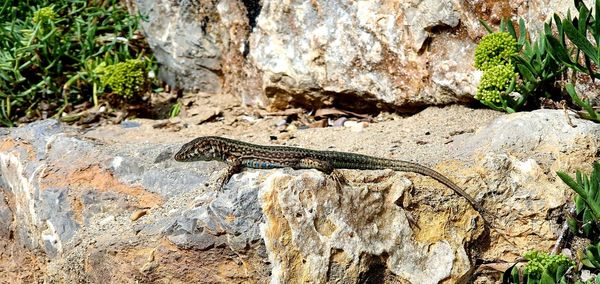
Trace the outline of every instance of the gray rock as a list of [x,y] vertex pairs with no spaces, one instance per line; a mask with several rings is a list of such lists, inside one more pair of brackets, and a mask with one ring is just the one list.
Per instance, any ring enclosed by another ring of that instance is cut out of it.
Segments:
[[354,109],[389,108],[415,111],[414,106],[447,104],[472,101],[481,75],[473,66],[473,55],[476,41],[487,32],[479,22],[481,18],[496,22],[506,17],[506,11],[523,16],[532,34],[543,30],[543,22],[554,13],[565,15],[568,8],[573,9],[572,1],[545,1],[539,0],[514,2],[490,1],[446,1],[426,0],[393,2],[333,0],[319,1],[249,1],[231,0],[213,1],[137,0],[137,8],[144,19],[141,24],[157,59],[161,65],[160,77],[173,86],[187,90],[217,93],[226,92],[240,94],[244,103],[285,109],[291,104],[315,107],[334,105]]
[[[600,149],[600,125],[570,116],[575,127],[569,126],[563,111],[541,110],[502,116],[476,131],[453,136],[449,154],[434,153],[438,160],[434,166],[479,200],[496,220],[490,229],[489,247],[474,247],[483,235],[481,219],[465,200],[427,177],[390,171],[339,171],[348,180],[345,185],[316,170],[245,170],[235,176],[221,189],[214,188],[214,181],[224,173],[225,164],[218,162],[181,163],[169,158],[185,139],[143,125],[138,128],[127,129],[117,126],[99,131],[95,137],[49,120],[13,129],[0,138],[0,243],[4,249],[2,258],[14,260],[13,267],[28,267],[37,278],[50,282],[81,282],[85,279],[150,282],[159,279],[179,279],[183,282],[230,282],[242,279],[252,282],[293,282],[300,277],[309,282],[360,282],[369,279],[431,283],[468,278],[473,257],[501,258],[533,248],[543,249],[553,245],[556,231],[560,226],[550,213],[558,212],[570,202],[571,190],[556,177],[555,171],[589,170]],[[390,130],[405,127],[407,120],[373,123],[358,134],[342,128],[308,130],[294,139],[293,143],[304,144],[301,135],[307,135],[323,146],[324,133],[334,136],[332,141],[355,139],[366,141]],[[0,261],[0,276],[25,277],[24,271],[6,269]],[[363,151],[359,142],[351,145],[330,143],[341,151]],[[386,150],[390,144],[385,135],[373,147]],[[478,124],[466,118],[458,123],[470,129]],[[447,113],[433,114],[429,111],[424,117],[447,117]],[[130,216],[144,209],[146,214],[136,219]],[[143,138],[135,140],[139,131],[147,131]],[[432,122],[411,121],[421,127]],[[26,256],[34,256],[40,262],[30,262]],[[485,111],[467,109],[468,113]]]
[[74,211],[70,206],[67,195],[68,189],[64,188],[50,188],[42,190],[36,206],[40,209],[36,210],[40,223],[48,226],[42,232],[41,238],[44,242],[45,251],[48,256],[52,258],[57,257],[63,243],[68,243],[78,230],[79,226],[74,219]]
[[[11,230],[12,230],[11,226],[13,222],[13,213],[10,209],[8,204],[6,201],[7,199],[3,191],[0,191],[0,238],[7,239],[10,237]],[[5,188],[4,186],[0,185],[0,188]]]
[[[225,71],[223,66],[228,60],[230,49],[237,52],[238,48],[230,45],[245,39],[242,38],[231,38],[230,32],[231,28],[240,30],[242,37],[246,21],[239,2],[231,0],[223,1],[178,1],[163,0],[159,1],[137,1],[137,8],[145,19],[140,22],[156,58],[162,64],[158,77],[172,86],[188,90],[217,93],[222,90],[221,79]],[[242,23],[227,23],[228,18],[236,19]]]

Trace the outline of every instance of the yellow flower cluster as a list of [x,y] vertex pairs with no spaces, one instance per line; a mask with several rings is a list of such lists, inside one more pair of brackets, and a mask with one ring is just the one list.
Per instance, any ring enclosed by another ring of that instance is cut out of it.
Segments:
[[33,21],[34,23],[38,23],[43,22],[54,20],[58,16],[56,12],[54,11],[52,7],[44,7],[34,12]]
[[[556,276],[557,269],[562,266],[565,270],[570,267],[575,265],[574,261],[568,257],[562,254],[556,255],[549,255],[545,253],[537,251],[531,251],[524,254],[524,258],[528,260],[528,262],[523,271],[525,275],[528,275],[530,279],[540,279],[543,273],[545,272],[552,276]],[[558,281],[560,279],[554,279]]]
[[138,95],[145,90],[145,85],[147,78],[142,60],[134,59],[108,66],[103,68],[100,78],[102,85],[106,87],[107,86],[115,93],[127,99],[131,99],[134,95]]
[[513,36],[506,32],[497,32],[486,35],[482,38],[475,50],[475,68],[485,71],[492,67],[511,63],[511,57],[517,55],[517,43]]
[[501,103],[501,96],[509,87],[512,81],[518,74],[514,71],[514,67],[509,64],[502,64],[500,65],[493,66],[484,72],[476,93],[475,98],[479,100],[494,103]]

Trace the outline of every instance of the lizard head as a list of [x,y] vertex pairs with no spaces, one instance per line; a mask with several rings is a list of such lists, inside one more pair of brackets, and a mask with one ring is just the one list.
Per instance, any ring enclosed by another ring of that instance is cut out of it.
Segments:
[[200,137],[193,140],[183,145],[179,151],[175,154],[174,159],[177,161],[187,162],[198,161],[205,161],[216,160],[220,158],[216,150],[217,143],[218,137],[206,136],[208,137]]

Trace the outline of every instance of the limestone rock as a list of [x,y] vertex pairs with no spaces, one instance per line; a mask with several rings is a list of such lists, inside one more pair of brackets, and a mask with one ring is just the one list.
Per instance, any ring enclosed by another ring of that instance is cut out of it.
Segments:
[[573,9],[571,1],[442,1],[428,0],[406,1],[359,1],[337,0],[313,1],[241,1],[237,0],[207,1],[136,1],[137,9],[147,20],[140,22],[162,68],[161,76],[174,86],[190,90],[216,93],[231,92],[240,95],[245,103],[282,108],[297,105],[316,107],[333,104],[350,109],[389,109],[415,111],[414,107],[472,101],[481,74],[473,68],[473,54],[476,43],[486,32],[478,20],[483,19],[496,24],[503,18],[519,15],[524,18],[532,35],[543,28],[543,22],[556,13],[564,15],[568,8]]
[[[218,93],[223,90],[222,82],[225,76],[232,74],[227,68],[228,64],[239,65],[239,61],[242,55],[239,50],[243,45],[248,32],[246,10],[241,2],[236,0],[214,1],[179,1],[162,0],[158,1],[135,1],[136,10],[144,17],[140,23],[148,39],[149,44],[161,66],[159,77],[170,85],[192,91],[200,91]],[[234,82],[234,78],[225,77]]]
[[[556,171],[564,171],[573,175],[576,170],[590,171],[594,161],[599,160],[600,146],[600,125],[591,121],[575,119],[574,114],[558,110],[538,110],[531,112],[517,113],[501,117],[472,135],[462,135],[456,139],[460,155],[467,157],[475,157],[474,170],[477,176],[473,181],[480,190],[478,194],[488,210],[496,213],[499,220],[499,231],[492,232],[492,249],[487,252],[491,257],[516,257],[524,252],[522,248],[536,248],[547,252],[553,247],[559,225],[554,217],[565,213],[565,205],[572,201],[573,192],[556,176]],[[496,238],[497,234],[508,236],[508,238]],[[568,125],[571,120],[574,126]]]
[[[427,177],[387,170],[371,171],[342,170],[346,183],[315,170],[246,170],[232,177],[221,191],[213,188],[213,181],[223,173],[224,164],[217,162],[178,163],[171,159],[174,152],[187,138],[173,138],[161,132],[142,122],[138,128],[147,128],[146,138],[140,138],[135,127],[94,130],[96,134],[84,133],[49,120],[9,130],[0,137],[0,273],[3,279],[22,279],[26,282],[131,282],[172,281],[200,283],[229,282],[292,282],[301,279],[310,282],[360,282],[369,279],[389,283],[402,282],[421,283],[454,282],[469,278],[475,258],[513,260],[529,249],[548,250],[554,243],[561,215],[573,192],[555,176],[555,171],[589,170],[600,149],[600,125],[569,116],[575,127],[570,126],[563,111],[540,110],[503,116],[475,131],[454,135],[450,152],[438,151],[434,155],[439,159],[433,167],[447,174],[495,216],[487,238],[479,216],[464,199]],[[401,128],[405,121],[376,122],[358,133],[345,128],[315,129],[300,131],[294,135],[323,139],[322,131],[337,136],[337,140],[371,137],[384,131]],[[423,117],[449,116],[448,110],[433,110]],[[393,142],[381,140],[375,147],[380,148]],[[456,124],[471,127],[465,120]],[[144,211],[142,218],[131,218]]]

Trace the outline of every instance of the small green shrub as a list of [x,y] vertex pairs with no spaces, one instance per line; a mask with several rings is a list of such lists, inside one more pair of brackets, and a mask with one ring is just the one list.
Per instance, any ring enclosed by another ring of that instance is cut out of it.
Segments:
[[[17,120],[26,116],[35,119],[43,116],[38,109],[43,105],[44,110],[57,117],[71,106],[86,101],[92,101],[96,104],[103,91],[98,66],[110,66],[116,63],[138,58],[144,62],[146,72],[157,65],[147,45],[138,30],[139,17],[130,15],[121,5],[119,0],[94,1],[82,0],[25,0],[23,1],[5,1],[0,6],[0,71],[0,124],[10,126]],[[128,79],[119,83],[117,78],[111,80],[115,89],[125,96],[131,96],[132,90],[125,87],[140,81]]]
[[[525,23],[521,18],[519,24],[519,35],[511,21],[502,21],[498,32],[494,32],[485,22],[481,22],[490,33],[482,38],[475,51],[475,67],[485,72],[484,73],[475,98],[490,108],[511,113],[519,110],[524,107],[526,103],[536,103],[534,99],[541,96],[552,97],[552,85],[556,79],[563,71],[546,50],[544,41],[539,39],[533,42],[527,37]],[[511,73],[508,81],[509,68]]]
[[504,107],[508,107],[506,101],[510,100],[509,95],[514,86],[517,75],[514,71],[514,66],[508,63],[492,66],[485,71],[479,84],[475,98],[479,100],[486,105],[494,109],[500,110]]
[[127,60],[127,61],[114,64],[100,69],[100,79],[104,87],[108,87],[116,94],[126,99],[132,99],[135,95],[139,95],[146,91],[147,79],[144,63],[138,59]]
[[564,255],[552,255],[534,250],[526,253],[522,256],[528,261],[521,271],[523,281],[520,280],[519,274],[519,270],[516,266],[506,272],[510,274],[509,283],[534,284],[538,283],[543,284],[568,283],[566,275],[569,270],[575,265],[574,261]]
[[[541,98],[547,98],[555,100],[570,99],[571,105],[584,109],[580,114],[583,118],[600,122],[600,116],[589,100],[583,99],[577,94],[571,82],[566,84],[558,81],[561,76],[566,75],[567,70],[577,73],[587,74],[592,80],[600,79],[600,26],[600,0],[595,0],[594,13],[587,7],[583,1],[574,0],[577,11],[577,17],[572,17],[569,11],[564,19],[556,14],[551,20],[544,24],[544,29],[534,42],[530,41],[523,18],[519,20],[519,35],[512,22],[503,20],[500,25],[500,30],[496,33],[486,22],[481,22],[490,34],[482,38],[475,51],[475,67],[485,72],[494,66],[510,64],[514,66],[518,76],[514,89],[498,89],[491,94],[476,96],[481,102],[492,108],[509,112],[517,111],[526,105],[533,106],[539,102]],[[512,100],[506,96],[514,91],[519,94]],[[491,101],[488,97],[494,97],[496,101]],[[503,103],[498,102],[498,96]]]
[[514,37],[513,37],[507,32],[494,32],[483,37],[475,49],[475,66],[477,69],[485,71],[496,66],[511,64],[512,57],[518,55],[517,47],[517,43]]
[[563,172],[557,172],[557,175],[572,189],[577,193],[575,199],[577,220],[570,220],[570,227],[574,233],[583,235],[585,237],[590,239],[595,243],[600,241],[600,229],[598,225],[600,218],[600,163],[594,163],[593,170],[590,176],[583,174],[579,171],[576,172],[576,181],[567,174]]

